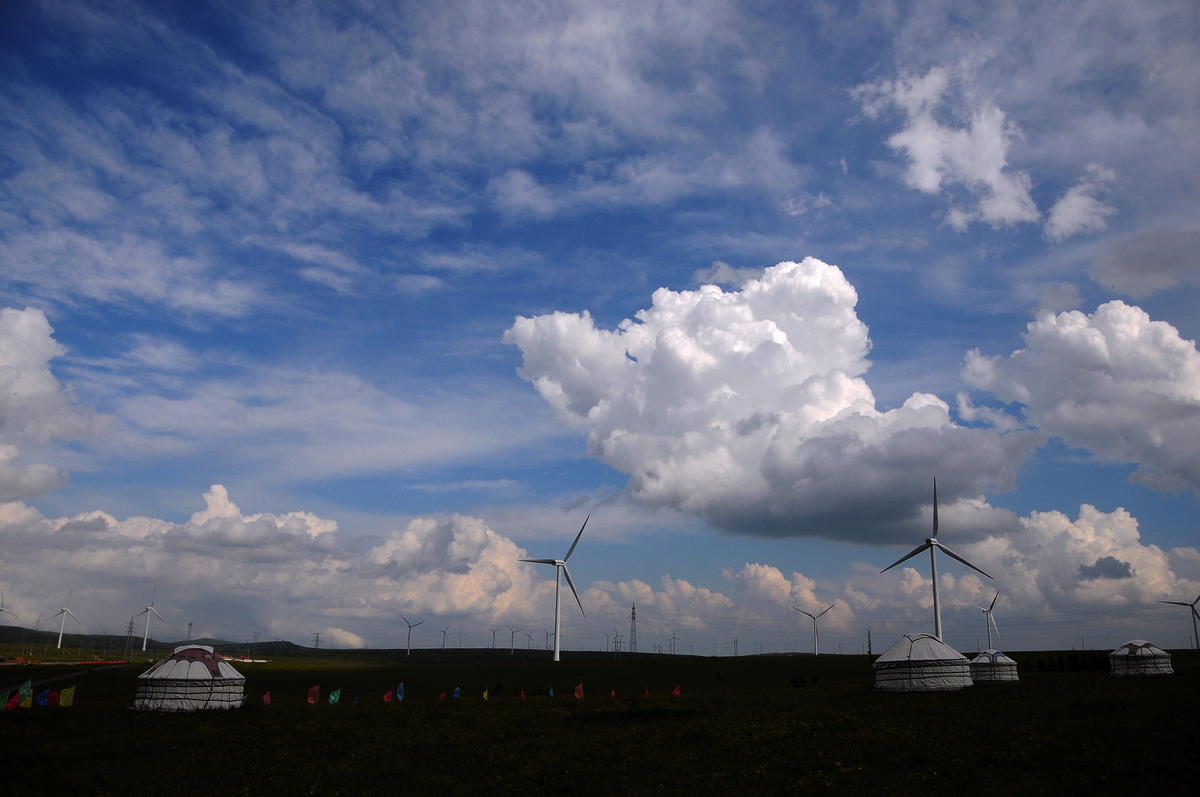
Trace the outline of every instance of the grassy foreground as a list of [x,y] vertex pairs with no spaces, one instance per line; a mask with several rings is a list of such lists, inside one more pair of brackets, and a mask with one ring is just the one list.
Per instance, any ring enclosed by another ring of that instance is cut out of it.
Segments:
[[[625,660],[570,658],[557,664],[483,651],[452,651],[441,661],[389,652],[237,665],[247,677],[248,706],[238,711],[168,715],[130,711],[140,664],[98,671],[52,685],[78,687],[75,707],[0,712],[0,747],[7,762],[3,794],[148,794],[187,786],[221,794],[553,793],[557,794],[786,792],[905,793],[978,791],[1047,794],[1111,793],[1128,787],[1174,793],[1192,790],[1200,770],[1194,757],[1195,719],[1200,703],[1200,662],[1194,652],[1176,653],[1174,677],[1117,680],[1102,672],[1022,671],[1020,684],[978,685],[960,692],[899,695],[875,694],[870,661],[864,656],[700,658],[682,656]],[[70,672],[64,666],[0,667],[0,686]],[[404,681],[407,700],[385,705],[381,696]],[[307,690],[321,685],[321,704],[306,704]],[[339,706],[324,701],[337,687],[343,689]],[[261,696],[269,690],[273,705],[262,706]],[[586,699],[572,696],[582,682]],[[449,699],[457,685],[463,699]]]

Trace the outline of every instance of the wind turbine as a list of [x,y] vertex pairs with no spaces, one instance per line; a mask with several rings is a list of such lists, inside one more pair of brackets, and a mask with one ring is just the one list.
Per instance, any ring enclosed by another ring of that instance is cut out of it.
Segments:
[[82,626],[82,624],[69,609],[69,603],[74,591],[69,591],[69,595],[67,603],[60,611],[52,616],[57,616],[62,615],[62,619],[60,627],[60,634],[58,640],[57,648],[61,649],[62,638],[65,627],[65,621],[68,615],[78,623]]
[[496,634],[500,629],[496,629],[489,629],[493,635],[493,640],[491,648],[494,649],[496,644],[495,638]]
[[153,607],[156,597],[156,584],[152,593],[152,599],[151,604],[134,616],[138,616],[145,614],[147,618],[143,641],[143,646],[142,651],[145,652],[147,648],[148,634],[149,627],[152,614],[165,623],[165,621]]
[[1190,603],[1175,601],[1167,601],[1161,600],[1157,602],[1165,604],[1185,606],[1189,607],[1192,615],[1193,631],[1197,641],[1197,646],[1200,650],[1200,634],[1197,633],[1197,617],[1199,616],[1197,610],[1197,604],[1200,603],[1200,595],[1197,599]]
[[4,605],[3,591],[0,589],[0,617],[5,612],[7,612],[13,616],[14,620],[18,619],[18,614],[7,608]]
[[836,605],[836,601],[822,611],[815,615],[803,610],[798,607],[791,607],[801,613],[812,618],[814,625],[814,656],[819,655],[819,639],[817,619],[822,616]]
[[411,632],[413,628],[422,624],[427,621],[421,621],[417,623],[411,623],[402,615],[400,615],[408,627],[406,649],[406,655],[411,655]]
[[515,634],[521,631],[523,629],[514,629],[510,626],[508,626],[511,633],[510,642],[510,655],[514,655],[515,645]]
[[936,482],[936,477],[934,483],[934,504],[932,537],[926,539],[925,543],[880,572],[885,572],[922,552],[927,549],[930,551],[935,628],[935,637],[940,641],[942,640],[940,607],[936,561],[936,550],[940,550],[947,555],[991,579],[990,575],[953,552],[937,541],[938,525],[938,508]]
[[554,565],[556,570],[555,616],[554,629],[555,646],[552,660],[556,662],[560,660],[560,595],[561,577],[564,575],[582,613],[586,616],[575,587],[566,566],[566,562],[575,549],[590,517],[589,513],[572,545],[563,559],[523,559],[519,561],[526,562]]
[[442,649],[445,650],[446,645],[447,633],[448,635],[449,626],[447,626],[446,629],[440,631],[443,635],[443,642]]
[[682,641],[675,635],[675,631],[676,630],[672,629],[672,637],[668,640],[671,648],[671,654],[674,655],[677,642]]
[[995,628],[997,637],[999,636],[998,625],[997,627],[992,613],[997,599],[998,599],[999,592],[998,589],[992,601],[988,608],[978,607],[985,615],[985,626],[988,636],[988,650],[993,650],[991,635],[992,628]]

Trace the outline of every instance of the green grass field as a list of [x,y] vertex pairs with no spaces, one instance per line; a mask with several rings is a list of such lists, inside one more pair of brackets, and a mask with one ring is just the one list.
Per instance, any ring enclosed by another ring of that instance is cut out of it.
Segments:
[[[553,793],[557,794],[786,792],[905,793],[967,791],[1058,794],[1111,793],[1126,788],[1189,792],[1200,772],[1194,756],[1196,710],[1200,705],[1200,660],[1193,651],[1175,653],[1173,677],[1118,679],[1101,672],[1055,670],[1068,654],[1013,654],[1034,666],[1017,684],[987,684],[952,693],[894,695],[874,693],[871,665],[865,656],[593,659],[570,653],[556,665],[541,651],[529,662],[504,651],[422,651],[410,660],[395,652],[340,652],[236,666],[247,676],[248,705],[237,711],[166,715],[128,710],[143,663],[99,671],[53,684],[78,686],[74,708],[17,710],[0,714],[0,744],[8,764],[1,788],[4,794],[148,794],[184,786],[225,794]],[[46,665],[0,667],[0,686],[87,669]],[[404,681],[407,700],[385,705],[382,694]],[[320,684],[322,703],[308,705],[307,691]],[[324,698],[340,687],[343,703],[330,706]],[[464,697],[455,703],[448,698],[456,685]],[[270,708],[260,702],[267,690],[273,695]],[[586,699],[572,697],[581,682]]]

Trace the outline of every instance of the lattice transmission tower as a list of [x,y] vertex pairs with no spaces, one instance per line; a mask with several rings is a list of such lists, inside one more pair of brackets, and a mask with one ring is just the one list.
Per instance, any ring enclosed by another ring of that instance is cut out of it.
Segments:
[[631,627],[628,644],[628,651],[632,654],[637,652],[637,641],[636,618],[636,605],[633,605],[631,616]]

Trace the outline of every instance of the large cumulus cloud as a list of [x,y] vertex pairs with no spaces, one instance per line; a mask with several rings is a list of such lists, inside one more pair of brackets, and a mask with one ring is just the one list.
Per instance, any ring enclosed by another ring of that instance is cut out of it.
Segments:
[[1200,383],[1200,356],[1194,342],[1183,339],[1172,325],[1151,319],[1144,310],[1116,300],[1102,305],[1090,316],[1078,311],[1042,314],[1027,327],[1024,348],[1006,356],[987,357],[974,350],[968,354],[963,376],[970,385],[989,391],[1004,401],[1020,403],[1026,422],[1077,447],[1084,448],[1109,461],[1137,463],[1132,480],[1158,490],[1176,490],[1189,487],[1200,497]]
[[612,330],[598,329],[589,314],[556,313],[517,320],[504,339],[520,347],[525,359],[521,372],[566,421],[587,430],[588,453],[629,476],[628,495],[646,506],[671,507],[703,517],[726,532],[767,535],[811,535],[860,540],[897,539],[928,527],[931,476],[937,475],[944,499],[964,525],[985,529],[1013,522],[1010,516],[981,510],[969,501],[987,487],[1008,488],[1035,434],[963,427],[952,422],[946,403],[932,394],[914,393],[901,407],[881,412],[864,377],[870,345],[867,328],[855,313],[857,294],[838,268],[811,257],[800,263],[782,262],[733,292],[708,284],[695,291],[655,290],[651,306]]

